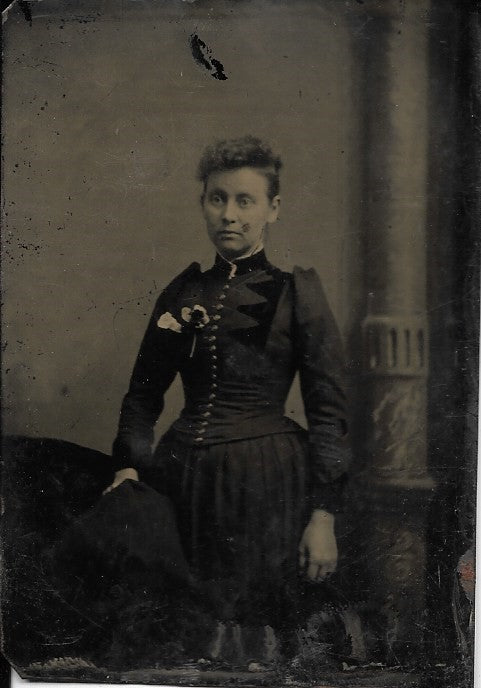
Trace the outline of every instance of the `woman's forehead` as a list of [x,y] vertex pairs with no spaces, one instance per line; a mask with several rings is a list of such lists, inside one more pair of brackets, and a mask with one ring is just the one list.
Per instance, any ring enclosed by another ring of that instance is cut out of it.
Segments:
[[266,176],[267,171],[262,168],[250,167],[246,166],[244,167],[228,170],[221,170],[210,173],[205,187],[209,190],[217,189],[225,191],[229,193],[239,193],[243,192],[256,193],[268,193],[268,180]]

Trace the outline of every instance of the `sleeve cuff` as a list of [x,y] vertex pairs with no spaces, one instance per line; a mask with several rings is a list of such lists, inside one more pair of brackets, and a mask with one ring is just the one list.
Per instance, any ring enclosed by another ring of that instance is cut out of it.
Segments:
[[314,488],[309,496],[308,501],[311,512],[316,509],[321,509],[333,514],[337,514],[344,511],[344,493],[348,475],[344,474],[335,480],[329,483],[319,484]]

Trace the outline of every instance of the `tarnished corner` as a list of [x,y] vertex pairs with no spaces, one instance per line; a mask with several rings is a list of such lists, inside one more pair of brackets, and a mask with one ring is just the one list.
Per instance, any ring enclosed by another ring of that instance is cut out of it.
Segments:
[[2,12],[2,27],[6,22],[10,12],[17,4],[24,16],[26,21],[28,21],[31,26],[32,24],[32,18],[31,11],[29,3],[24,0],[13,0]]

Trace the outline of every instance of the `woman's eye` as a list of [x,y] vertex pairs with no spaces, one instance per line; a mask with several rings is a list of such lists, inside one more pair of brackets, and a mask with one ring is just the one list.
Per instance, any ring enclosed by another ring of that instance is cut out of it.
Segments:
[[251,205],[252,204],[252,200],[248,198],[242,198],[241,200],[240,198],[239,205],[242,207],[247,207]]
[[222,204],[223,203],[223,199],[219,196],[217,195],[213,195],[215,196],[211,196],[210,201],[212,204],[217,206]]

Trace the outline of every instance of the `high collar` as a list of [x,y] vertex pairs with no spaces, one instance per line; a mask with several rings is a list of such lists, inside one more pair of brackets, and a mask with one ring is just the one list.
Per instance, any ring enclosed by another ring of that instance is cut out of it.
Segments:
[[265,269],[269,264],[264,250],[263,249],[250,256],[244,258],[240,258],[232,261],[228,261],[217,252],[214,265],[214,268],[226,273],[230,273],[235,265],[236,269],[234,275],[241,275],[258,270]]

